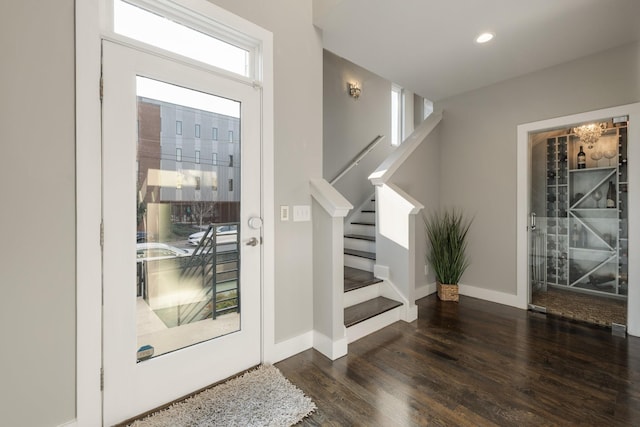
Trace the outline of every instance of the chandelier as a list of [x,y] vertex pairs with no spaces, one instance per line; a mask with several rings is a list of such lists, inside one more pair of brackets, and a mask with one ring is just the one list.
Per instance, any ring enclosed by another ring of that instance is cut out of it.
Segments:
[[573,128],[574,133],[590,150],[597,143],[603,132],[606,128],[606,123],[593,123]]

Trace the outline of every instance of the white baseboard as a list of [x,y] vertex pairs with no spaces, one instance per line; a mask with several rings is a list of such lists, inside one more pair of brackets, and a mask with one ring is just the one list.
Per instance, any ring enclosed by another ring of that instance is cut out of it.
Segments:
[[414,321],[417,320],[418,316],[418,309],[417,305],[413,304],[412,305],[406,304],[404,304],[402,308],[401,315],[401,320],[402,320],[409,323]]
[[459,284],[459,294],[480,299],[505,305],[523,309],[527,309],[526,304],[523,306],[522,301],[521,303],[522,298],[516,295],[477,287],[463,284]]
[[[527,309],[526,304],[523,307],[522,298],[516,295],[482,288],[463,284],[459,284],[459,294],[505,305],[523,309]],[[416,287],[416,300],[427,296],[437,292],[436,283],[428,283]]]
[[270,352],[271,360],[265,360],[265,363],[269,363],[273,364],[313,347],[313,330],[281,342],[275,344]]
[[313,334],[313,347],[331,360],[335,360],[346,355],[348,351],[348,345],[346,336],[336,341],[332,340],[324,334],[314,331]]
[[77,421],[78,420],[75,419],[71,420],[59,425],[58,427],[76,427],[77,425]]
[[[310,331],[274,345],[271,354],[271,360],[264,362],[275,363],[313,347],[332,360],[334,360],[347,354],[347,344],[378,330],[396,321],[401,320],[400,308],[397,308],[367,321],[362,322],[347,329],[347,337],[334,342],[324,335],[315,331]],[[463,284],[459,284],[459,294],[518,308],[525,309],[528,307],[522,305],[521,298],[516,295],[506,293]],[[416,287],[415,298],[419,299],[432,294],[436,292],[436,283],[431,283]],[[75,427],[77,421],[73,420],[59,427]]]

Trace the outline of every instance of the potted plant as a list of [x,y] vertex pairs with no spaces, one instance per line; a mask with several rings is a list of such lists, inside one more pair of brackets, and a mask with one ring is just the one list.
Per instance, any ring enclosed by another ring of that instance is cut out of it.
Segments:
[[438,297],[442,300],[453,301],[458,301],[458,285],[459,281],[470,262],[466,253],[467,241],[467,235],[473,220],[466,219],[461,211],[454,209],[435,213],[425,220],[426,239],[429,245],[426,258],[436,275]]

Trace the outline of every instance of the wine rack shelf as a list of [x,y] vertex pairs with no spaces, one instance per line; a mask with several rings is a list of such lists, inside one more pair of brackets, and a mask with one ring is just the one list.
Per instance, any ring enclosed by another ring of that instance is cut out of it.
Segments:
[[[628,292],[627,179],[627,128],[625,124],[617,126],[609,125],[598,142],[591,149],[584,145],[576,135],[570,134],[551,137],[546,139],[546,222],[545,239],[546,269],[545,276],[547,285],[589,293],[600,294],[625,298]],[[578,154],[584,153],[585,167],[579,169]]]

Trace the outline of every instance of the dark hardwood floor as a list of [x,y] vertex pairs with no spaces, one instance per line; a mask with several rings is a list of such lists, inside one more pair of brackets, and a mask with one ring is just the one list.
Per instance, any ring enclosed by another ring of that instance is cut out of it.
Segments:
[[565,320],[461,296],[459,303],[441,302],[434,295],[418,301],[420,319],[411,323],[399,322],[349,345],[349,354],[333,362],[314,350],[309,350],[276,364],[286,377],[313,399],[318,407],[317,411],[299,424],[305,426],[421,426],[425,425],[478,426],[494,425],[505,426],[640,426],[640,338],[613,336],[609,329]]

